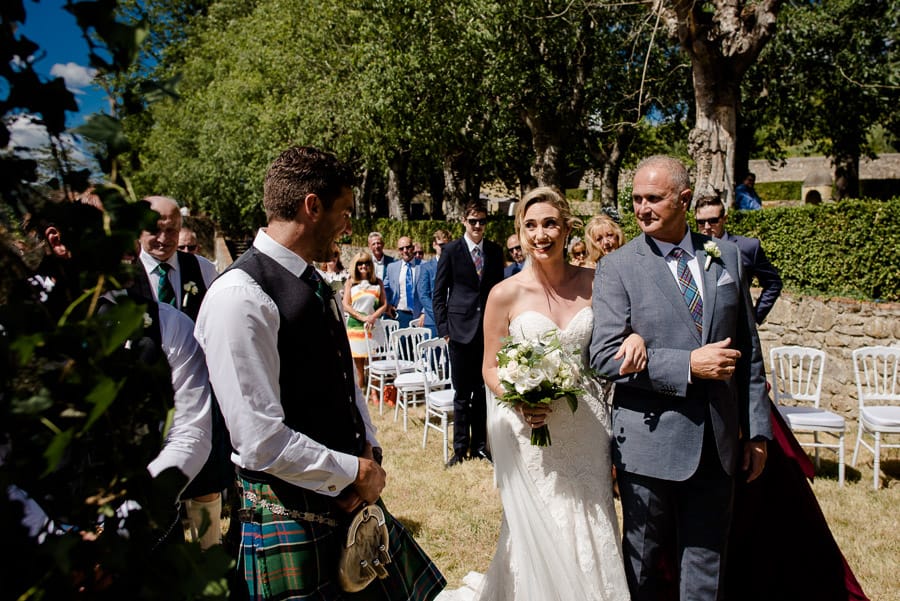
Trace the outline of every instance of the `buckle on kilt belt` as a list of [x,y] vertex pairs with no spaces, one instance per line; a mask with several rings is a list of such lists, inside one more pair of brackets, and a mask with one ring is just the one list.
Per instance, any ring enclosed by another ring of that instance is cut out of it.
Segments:
[[289,509],[279,504],[273,503],[264,499],[260,499],[257,494],[251,491],[243,491],[243,498],[252,504],[252,508],[244,508],[238,511],[240,521],[247,523],[252,522],[252,511],[263,509],[269,510],[273,514],[290,518],[295,520],[319,523],[333,527],[338,525],[337,520],[316,513]]

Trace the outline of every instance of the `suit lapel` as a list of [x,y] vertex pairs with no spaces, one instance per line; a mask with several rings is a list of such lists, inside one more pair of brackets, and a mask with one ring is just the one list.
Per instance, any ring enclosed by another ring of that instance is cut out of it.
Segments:
[[687,327],[699,338],[696,326],[679,287],[675,279],[659,249],[650,237],[643,234],[647,246],[638,248],[643,271],[654,283],[668,303],[677,308],[676,312]]

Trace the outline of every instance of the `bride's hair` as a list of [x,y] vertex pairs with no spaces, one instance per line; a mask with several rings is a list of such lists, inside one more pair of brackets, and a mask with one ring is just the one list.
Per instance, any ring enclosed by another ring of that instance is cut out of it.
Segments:
[[525,214],[530,206],[537,203],[548,203],[559,211],[561,217],[570,233],[583,225],[582,221],[573,214],[570,206],[564,195],[554,188],[546,186],[542,186],[534,189],[524,196],[521,201],[517,203],[515,214],[515,228],[522,248],[526,255],[530,255],[533,249],[530,242],[522,234]]

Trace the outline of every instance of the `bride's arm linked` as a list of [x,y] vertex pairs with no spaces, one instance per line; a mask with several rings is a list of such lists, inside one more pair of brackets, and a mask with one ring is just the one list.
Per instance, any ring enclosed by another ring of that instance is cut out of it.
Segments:
[[617,360],[624,358],[619,370],[619,375],[626,375],[643,371],[647,365],[647,354],[645,342],[641,336],[635,333],[631,333],[623,342],[619,349],[614,357]]

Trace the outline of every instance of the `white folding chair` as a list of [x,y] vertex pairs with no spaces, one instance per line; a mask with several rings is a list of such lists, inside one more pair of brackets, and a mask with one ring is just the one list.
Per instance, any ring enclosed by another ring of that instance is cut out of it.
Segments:
[[378,319],[373,328],[371,334],[367,339],[367,350],[368,358],[366,367],[368,374],[367,378],[366,399],[369,399],[372,391],[378,391],[379,414],[383,414],[384,396],[384,388],[395,377],[396,363],[390,351],[390,334],[399,328],[398,320]]
[[408,430],[408,411],[409,405],[424,401],[425,358],[421,348],[421,343],[431,338],[431,331],[427,328],[411,327],[394,332],[398,339],[398,360],[412,360],[414,365],[412,370],[400,372],[394,379],[393,383],[397,389],[397,400],[394,413],[394,421],[396,421],[402,408],[404,432]]
[[[822,384],[826,354],[818,349],[801,346],[783,346],[770,349],[770,372],[772,380],[772,389],[775,405],[793,432],[813,433],[813,442],[800,442],[801,446],[814,447],[816,467],[820,467],[819,448],[835,449],[838,454],[838,475],[839,485],[843,486],[845,474],[844,448],[845,420],[842,416],[821,407]],[[837,439],[837,443],[829,441],[824,442],[819,439],[820,433],[829,435]]]
[[[422,447],[425,448],[427,443],[428,429],[434,429],[440,431],[443,437],[443,462],[447,462],[449,458],[449,424],[453,414],[455,393],[452,386],[448,344],[445,339],[439,337],[428,340],[420,344],[425,360],[425,389],[424,393],[425,403],[425,420]],[[433,423],[433,418],[438,423]]]
[[[876,491],[879,487],[880,455],[882,448],[900,448],[900,443],[882,443],[881,434],[900,434],[900,366],[900,347],[871,346],[857,349],[852,352],[859,405],[858,434],[851,465],[856,465],[860,444],[874,454],[874,468],[873,485]],[[874,441],[871,447],[863,438],[864,434],[872,434]]]

